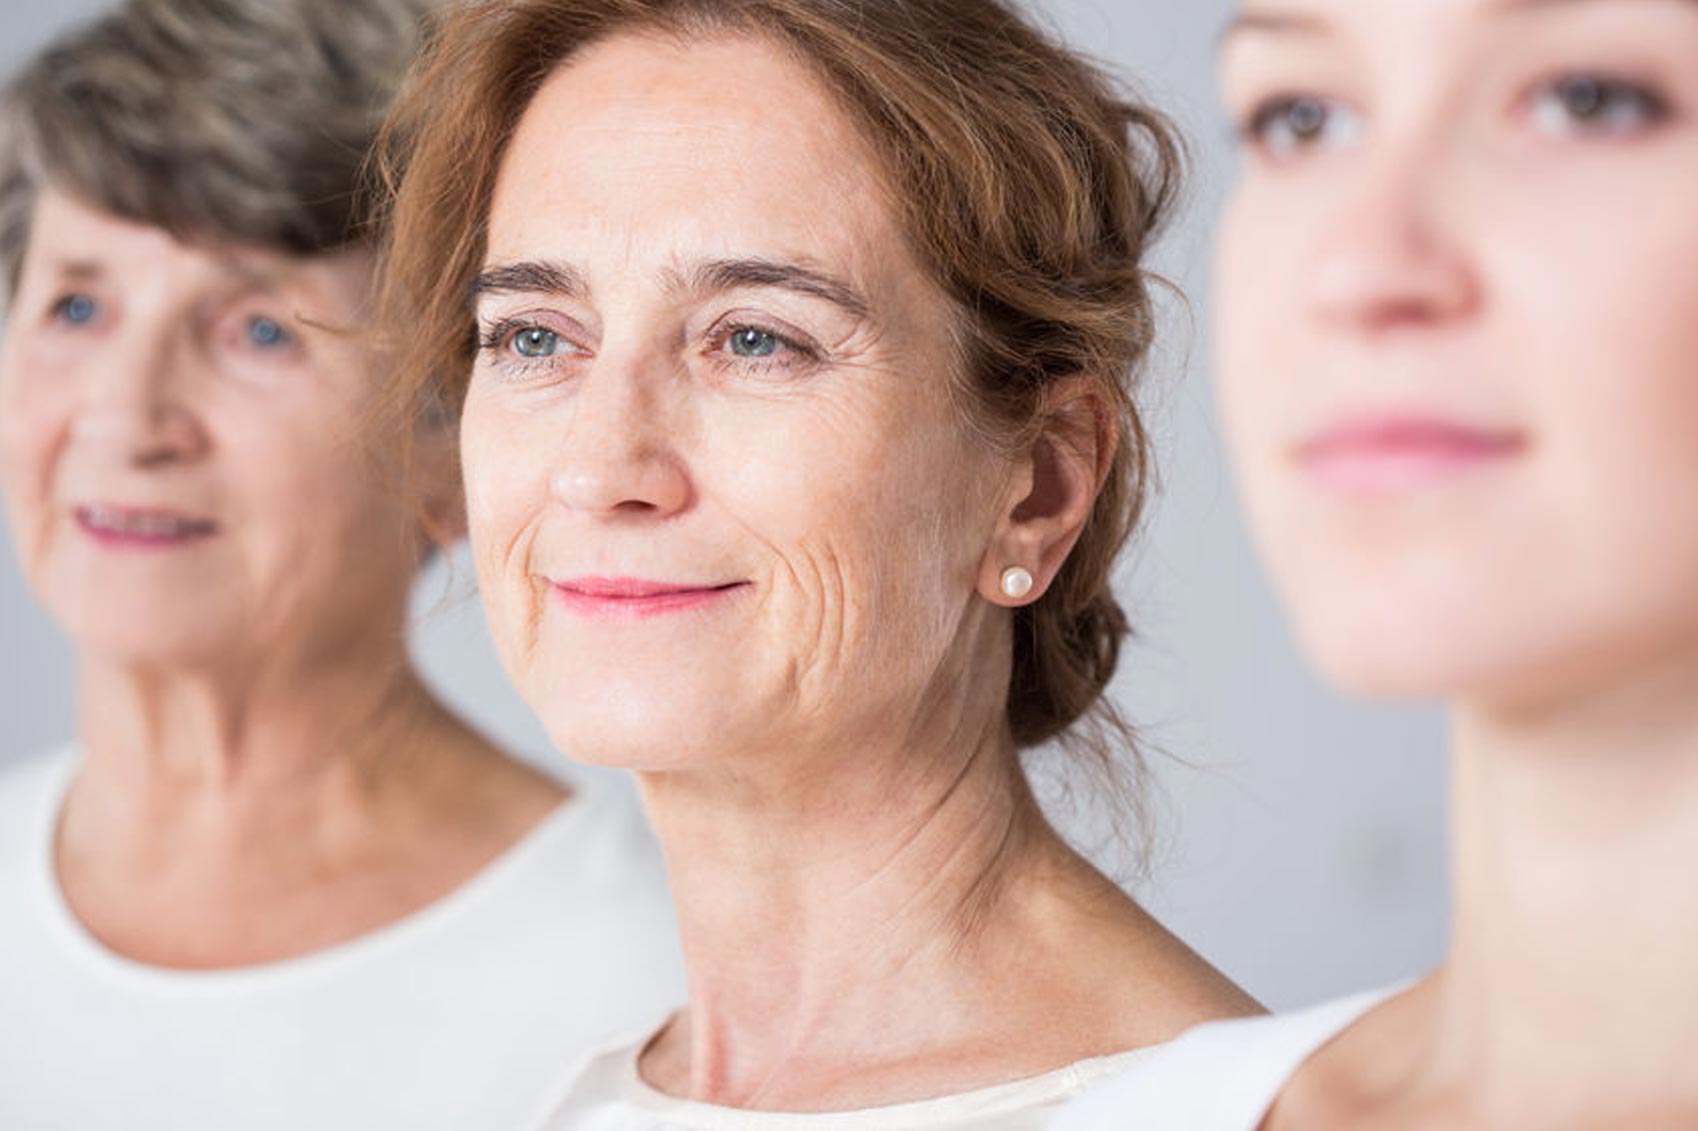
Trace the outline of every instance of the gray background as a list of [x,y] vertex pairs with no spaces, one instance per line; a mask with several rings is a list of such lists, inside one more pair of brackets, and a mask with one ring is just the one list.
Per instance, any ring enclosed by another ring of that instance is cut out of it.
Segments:
[[[1211,61],[1214,39],[1231,8],[1230,0],[1047,0],[1040,8],[1070,41],[1104,59],[1177,114],[1196,143],[1198,160],[1186,217],[1166,241],[1161,267],[1194,299],[1191,315],[1175,305],[1148,397],[1166,485],[1155,518],[1119,579],[1142,639],[1123,664],[1113,692],[1145,730],[1158,776],[1157,851],[1138,893],[1153,910],[1253,993],[1280,1008],[1417,973],[1438,960],[1445,934],[1442,725],[1435,711],[1353,705],[1318,685],[1297,656],[1246,542],[1210,409],[1207,312],[1208,230],[1230,173],[1229,132],[1212,96]],[[424,668],[446,696],[515,749],[548,762],[557,758],[497,670],[463,562],[448,576],[439,571],[421,585],[417,650]],[[28,597],[5,545],[0,553],[0,763],[69,736],[73,704],[70,650]],[[0,0],[0,68],[7,72],[55,32],[102,9],[105,0]],[[1100,842],[1089,816],[1064,820],[1079,839]],[[1123,872],[1124,855],[1108,845],[1102,859]]]

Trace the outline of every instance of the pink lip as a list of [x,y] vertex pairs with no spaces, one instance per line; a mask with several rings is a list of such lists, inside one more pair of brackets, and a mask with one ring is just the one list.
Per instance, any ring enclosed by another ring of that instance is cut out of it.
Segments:
[[100,546],[114,550],[153,551],[177,549],[205,541],[217,534],[217,525],[211,520],[184,512],[162,508],[133,507],[109,504],[87,504],[75,508],[73,514],[78,527]]
[[1302,442],[1295,451],[1297,463],[1323,484],[1347,493],[1374,494],[1424,486],[1519,455],[1527,446],[1524,434],[1510,430],[1485,428],[1431,416],[1393,415],[1344,421]]
[[585,617],[638,619],[698,609],[719,602],[745,587],[743,582],[715,585],[688,585],[631,578],[582,577],[551,583],[553,591],[562,605],[570,611]]

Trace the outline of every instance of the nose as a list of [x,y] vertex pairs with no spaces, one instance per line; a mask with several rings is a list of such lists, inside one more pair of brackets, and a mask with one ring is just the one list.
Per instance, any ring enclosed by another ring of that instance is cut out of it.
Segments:
[[573,392],[569,420],[549,483],[553,497],[571,510],[607,517],[669,517],[686,508],[692,496],[691,480],[676,447],[674,430],[668,421],[663,380],[657,379],[658,367],[604,354]]
[[145,332],[123,335],[89,362],[82,401],[72,431],[77,442],[109,447],[120,461],[138,469],[154,469],[193,462],[205,454],[210,445],[209,436],[189,400],[186,352],[168,332]]
[[1324,224],[1310,275],[1314,315],[1335,328],[1372,335],[1397,329],[1440,326],[1473,313],[1481,298],[1480,280],[1456,221],[1456,196],[1448,192],[1441,158],[1427,149],[1411,149],[1368,166],[1333,218]]

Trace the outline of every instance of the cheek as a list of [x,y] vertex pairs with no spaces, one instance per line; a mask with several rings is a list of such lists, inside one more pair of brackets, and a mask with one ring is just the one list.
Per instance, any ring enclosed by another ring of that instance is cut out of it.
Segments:
[[[1213,314],[1215,325],[1215,394],[1231,459],[1238,470],[1242,493],[1256,520],[1274,504],[1271,497],[1282,479],[1284,451],[1298,423],[1292,418],[1292,406],[1303,402],[1303,384],[1317,372],[1316,366],[1303,359],[1320,347],[1303,336],[1307,321],[1301,303],[1302,236],[1296,222],[1306,213],[1298,209],[1284,219],[1267,194],[1241,188],[1223,217],[1214,263]],[[1268,537],[1278,537],[1279,529],[1259,522]]]
[[475,386],[466,400],[460,427],[461,464],[466,501],[467,533],[478,578],[497,645],[505,658],[513,655],[522,627],[534,622],[536,591],[530,580],[529,546],[531,536],[547,510],[551,439],[560,433],[546,412],[509,411],[498,406],[494,398],[481,395]]
[[246,411],[204,418],[218,439],[216,461],[207,467],[208,485],[232,515],[240,566],[231,570],[230,583],[241,586],[265,619],[352,614],[395,581],[401,517],[397,495],[356,441],[330,436],[307,419],[279,420],[280,412],[269,413],[262,422]]
[[54,505],[53,492],[56,458],[63,449],[75,406],[74,385],[67,374],[59,374],[57,380],[43,380],[38,368],[19,356],[10,344],[0,356],[0,480],[17,554],[27,562],[45,549],[43,543]]
[[1575,327],[1573,334],[1548,334],[1525,348],[1545,361],[1549,396],[1531,391],[1541,409],[1550,497],[1564,509],[1562,553],[1573,563],[1574,581],[1608,588],[1613,601],[1656,602],[1649,616],[1690,624],[1698,618],[1698,511],[1698,217],[1662,215],[1653,207],[1643,222],[1619,218],[1609,226],[1610,241],[1582,242],[1563,250],[1566,264],[1559,277],[1570,285],[1558,291],[1548,276],[1524,281],[1529,293],[1546,297],[1525,323],[1531,328]]
[[466,401],[460,427],[460,451],[469,530],[475,556],[480,562],[502,560],[499,549],[512,538],[516,527],[528,520],[538,507],[546,503],[548,452],[540,423],[543,413],[526,420],[522,413],[507,411],[474,391]]
[[973,583],[989,526],[984,503],[985,458],[967,445],[951,408],[930,404],[816,405],[755,427],[745,414],[736,430],[718,432],[739,437],[737,458],[715,460],[728,469],[719,501],[772,550],[786,602],[801,605],[799,623],[812,623],[828,654],[877,655],[893,665],[905,657],[924,662],[941,648]]

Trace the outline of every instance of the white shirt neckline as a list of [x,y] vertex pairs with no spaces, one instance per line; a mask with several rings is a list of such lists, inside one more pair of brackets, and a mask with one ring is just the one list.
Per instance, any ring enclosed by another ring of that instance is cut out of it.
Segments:
[[570,837],[592,811],[594,787],[573,781],[568,797],[511,846],[447,894],[397,919],[355,937],[306,954],[252,965],[204,969],[183,969],[152,965],[117,953],[95,937],[68,904],[58,880],[56,862],[58,825],[66,796],[81,766],[81,755],[72,747],[50,758],[47,802],[37,810],[37,823],[30,836],[29,881],[46,927],[76,959],[99,975],[134,990],[175,993],[285,990],[291,984],[334,976],[348,966],[379,959],[466,919],[468,908],[499,887],[508,876],[522,872],[525,863],[557,838]]
[[618,1100],[663,1123],[698,1131],[795,1131],[800,1120],[816,1128],[844,1131],[860,1128],[960,1126],[966,1118],[1015,1113],[1066,1099],[1095,1082],[1127,1070],[1153,1053],[1159,1045],[1083,1060],[1043,1074],[934,1098],[846,1111],[792,1112],[736,1108],[674,1097],[658,1090],[642,1078],[639,1067],[640,1055],[652,1040],[653,1033],[634,1043],[626,1044],[605,1055],[616,1056]]

